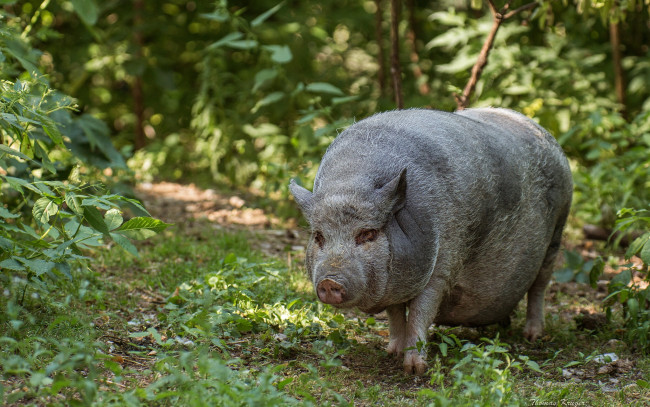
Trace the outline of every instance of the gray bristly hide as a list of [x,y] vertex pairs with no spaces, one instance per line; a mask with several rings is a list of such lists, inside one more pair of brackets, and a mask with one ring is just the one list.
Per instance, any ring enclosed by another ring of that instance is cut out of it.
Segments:
[[543,325],[543,300],[570,207],[572,194],[571,172],[566,157],[553,137],[536,123],[521,114],[506,109],[482,108],[451,113],[416,109],[380,113],[352,125],[335,139],[324,156],[315,179],[313,193],[291,181],[290,189],[312,229],[306,253],[306,267],[320,301],[342,308],[357,307],[368,314],[387,310],[390,329],[389,353],[404,354],[405,371],[421,374],[426,370],[426,352],[414,350],[418,341],[426,341],[427,328],[432,324],[479,326],[506,321],[518,302],[528,293],[527,320],[523,335],[532,342],[541,336]]

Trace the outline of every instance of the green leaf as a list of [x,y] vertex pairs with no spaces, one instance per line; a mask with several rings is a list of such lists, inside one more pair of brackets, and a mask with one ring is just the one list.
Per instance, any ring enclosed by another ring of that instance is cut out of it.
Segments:
[[117,230],[121,234],[136,240],[140,240],[148,238],[160,232],[171,225],[150,217],[137,217],[129,220],[120,226]]
[[[18,39],[18,37],[13,38],[3,35],[3,51],[18,60],[25,70],[30,73],[40,73],[36,59],[36,53],[33,52],[32,48],[28,46],[25,42]],[[22,92],[22,86],[19,81],[16,81],[14,88],[15,92]],[[3,26],[6,24],[3,20]]]
[[599,256],[594,261],[593,266],[589,272],[589,276],[590,284],[593,288],[597,288],[597,283],[598,279],[602,274],[605,264],[604,260]]
[[635,298],[629,298],[626,303],[628,314],[629,317],[633,320],[635,320],[638,314],[639,310],[639,303],[637,299]]
[[16,271],[20,271],[25,270],[25,266],[13,258],[9,258],[0,262],[0,268],[5,269],[13,270]]
[[347,103],[359,99],[359,95],[352,95],[354,96],[336,97],[332,98],[332,103],[333,105],[337,105]]
[[123,220],[121,213],[119,209],[114,208],[107,211],[104,216],[104,221],[109,230],[113,230],[117,228],[122,224]]
[[69,209],[73,211],[76,215],[82,216],[83,214],[83,208],[81,204],[81,200],[79,196],[75,195],[72,191],[68,191],[65,196],[65,201]]
[[162,335],[156,330],[152,327],[151,327],[147,329],[147,332],[150,333],[158,345],[162,345],[163,343],[162,339]]
[[276,388],[277,386],[278,390],[283,391],[283,390],[286,386],[294,381],[294,377],[288,377],[276,383]]
[[328,83],[322,82],[315,82],[307,85],[306,88],[307,91],[315,93],[322,93],[340,96],[344,95],[343,91],[335,86]]
[[639,256],[646,265],[650,265],[650,238],[645,244],[642,250],[640,251]]
[[40,276],[51,271],[56,265],[54,262],[48,261],[41,259],[19,259],[19,261],[25,265],[29,269],[37,275],[35,276]]
[[247,50],[256,48],[259,44],[259,43],[255,40],[247,39],[249,40],[244,40],[230,41],[225,44],[226,46],[237,49],[242,50]]
[[92,228],[99,232],[103,234],[108,234],[109,230],[100,213],[94,206],[83,206],[84,210],[84,217],[88,222]]
[[627,286],[631,280],[631,278],[632,278],[630,269],[625,269],[611,279],[610,283],[610,287],[611,287],[617,284],[620,284],[624,286]]
[[255,78],[254,85],[252,89],[252,93],[257,92],[263,85],[277,77],[278,73],[277,69],[263,69],[256,73]]
[[239,32],[231,32],[225,36],[207,47],[209,50],[213,50],[225,45],[231,42],[239,39],[243,37],[244,35],[243,33]]
[[253,326],[251,321],[248,321],[250,320],[243,318],[241,318],[236,321],[236,325],[238,332],[243,333],[245,333],[251,331]]
[[271,57],[272,61],[280,64],[284,64],[290,62],[293,57],[291,50],[287,45],[268,45],[263,47],[265,49],[271,52]]
[[0,151],[10,155],[16,156],[27,161],[33,161],[28,156],[22,153],[3,144],[0,144]]
[[124,236],[118,233],[112,232],[111,231],[110,235],[113,240],[120,246],[126,250],[128,252],[134,256],[138,257],[139,255],[136,247]]
[[[0,249],[2,249],[8,252],[12,251],[14,246],[14,242],[12,239],[8,239],[2,236],[0,236]],[[5,224],[4,224],[0,222],[0,228],[5,229]]]
[[554,278],[556,282],[561,283],[568,282],[572,281],[574,277],[574,273],[573,269],[569,268],[563,268],[553,273]]
[[41,126],[44,131],[53,142],[59,146],[65,148],[65,146],[62,135],[54,123],[50,126],[46,125]]
[[543,373],[539,366],[540,365],[536,362],[531,360],[526,360],[524,364],[532,370],[539,373]]
[[45,197],[42,197],[35,202],[32,211],[34,218],[39,222],[43,224],[47,224],[51,216],[55,215],[59,211],[59,206],[53,201],[49,198]]
[[64,254],[66,249],[71,246],[72,246],[73,252],[76,248],[75,244],[84,240],[88,238],[88,236],[86,235],[80,235],[82,236],[77,236],[70,240],[66,240],[55,249],[56,250],[54,251],[60,255]]
[[118,167],[122,168],[127,167],[120,152],[115,149],[110,138],[110,131],[107,125],[101,120],[89,114],[84,114],[73,122],[81,129],[88,140],[92,149],[97,148],[110,160],[113,167]]
[[74,10],[84,23],[93,26],[97,21],[99,13],[99,9],[95,0],[71,0]]
[[258,26],[268,19],[268,18],[274,14],[283,6],[284,2],[282,2],[263,13],[251,21],[251,27],[256,27]]
[[40,195],[41,191],[37,188],[33,184],[26,180],[9,176],[4,176],[10,186],[14,189],[22,194],[23,193],[22,186]]
[[224,264],[233,264],[237,262],[237,257],[235,253],[229,253],[224,259]]
[[202,17],[211,20],[220,22],[224,22],[228,20],[229,19],[229,15],[227,11],[223,10],[216,10],[211,13],[204,13],[200,15]]
[[448,347],[447,343],[443,342],[442,342],[438,344],[438,346],[443,357],[447,357]]
[[256,113],[260,108],[277,102],[283,98],[285,94],[282,92],[273,92],[257,102],[255,106],[251,109],[251,113]]
[[632,241],[625,254],[625,259],[629,259],[633,256],[640,252],[646,243],[650,238],[650,233],[646,233]]
[[7,219],[12,219],[20,217],[20,215],[11,213],[10,211],[5,208],[1,206],[0,207],[0,217]]
[[51,161],[47,152],[41,145],[41,141],[37,141],[33,144],[35,155],[41,159],[41,165],[52,174],[56,174],[56,170]]
[[628,290],[624,290],[619,292],[619,297],[618,299],[621,304],[622,304],[626,303],[629,297],[630,292]]
[[102,197],[90,197],[83,199],[81,205],[85,207],[87,206],[92,207],[97,207],[103,210],[108,210],[116,206],[116,205],[106,199]]
[[53,197],[58,196],[49,187],[45,182],[40,181],[36,181],[32,184],[38,189],[38,193],[42,195],[47,195],[45,196]]

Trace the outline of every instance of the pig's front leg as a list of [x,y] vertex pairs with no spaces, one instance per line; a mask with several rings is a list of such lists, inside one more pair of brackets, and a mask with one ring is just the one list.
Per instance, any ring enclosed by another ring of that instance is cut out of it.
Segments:
[[438,312],[446,285],[443,279],[432,278],[421,294],[410,302],[406,330],[406,335],[404,347],[410,350],[405,350],[404,359],[404,369],[406,373],[413,373],[421,375],[427,371],[426,352],[426,346],[422,346],[420,351],[417,350],[417,342],[427,343],[427,332],[429,327],[433,322]]
[[406,316],[406,304],[404,303],[388,306],[386,310],[388,316],[390,337],[389,344],[386,351],[390,354],[402,355],[404,351],[406,340],[407,327]]

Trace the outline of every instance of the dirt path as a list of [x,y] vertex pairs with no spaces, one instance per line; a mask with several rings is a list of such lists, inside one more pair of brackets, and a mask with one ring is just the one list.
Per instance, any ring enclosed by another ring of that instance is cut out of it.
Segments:
[[195,221],[208,221],[218,228],[253,231],[257,237],[251,240],[252,247],[266,255],[277,257],[284,257],[287,250],[300,251],[304,249],[303,245],[306,238],[305,233],[297,227],[295,221],[283,221],[260,208],[253,208],[241,197],[237,195],[227,195],[211,189],[201,189],[193,184],[186,185],[169,182],[139,184],[136,188],[136,193],[153,216],[158,218],[168,223],[183,223],[190,224]]

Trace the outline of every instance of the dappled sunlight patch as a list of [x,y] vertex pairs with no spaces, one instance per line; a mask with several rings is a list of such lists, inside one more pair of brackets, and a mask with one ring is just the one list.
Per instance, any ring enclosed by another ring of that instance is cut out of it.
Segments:
[[211,189],[202,189],[193,184],[186,185],[169,182],[161,182],[157,183],[141,183],[136,187],[136,191],[146,205],[148,209],[158,214],[163,218],[175,222],[204,218],[211,222],[226,225],[236,225],[261,228],[280,224],[279,220],[271,214],[265,213],[262,209],[246,207],[246,201],[240,197],[221,194]]

